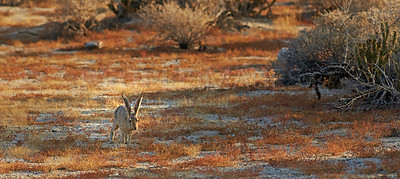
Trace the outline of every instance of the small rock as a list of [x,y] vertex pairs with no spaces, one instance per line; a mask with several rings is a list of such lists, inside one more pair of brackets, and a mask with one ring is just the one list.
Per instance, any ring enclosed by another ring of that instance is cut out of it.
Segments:
[[296,63],[298,57],[297,52],[293,49],[286,48],[282,48],[278,53],[276,62],[273,63],[273,66],[274,70],[278,75],[282,77],[278,81],[284,85],[293,85],[297,83],[302,82],[301,81],[298,74],[300,70],[301,69],[294,68],[294,64],[292,63]]
[[60,168],[55,169],[57,170],[66,170],[68,168],[64,167],[60,167]]
[[289,49],[285,47],[280,50],[279,51],[277,57],[279,59],[281,59],[288,58],[286,57],[288,52],[289,52]]
[[217,50],[219,52],[226,52],[226,50],[224,48],[220,47],[218,47]]
[[84,44],[84,49],[90,50],[97,49],[101,49],[103,46],[103,42],[101,41],[90,41]]

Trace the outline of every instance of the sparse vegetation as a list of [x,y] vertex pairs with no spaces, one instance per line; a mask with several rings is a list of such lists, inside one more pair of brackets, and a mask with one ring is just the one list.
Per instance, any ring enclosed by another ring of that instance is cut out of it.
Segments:
[[[392,102],[397,101],[397,93],[393,85],[397,83],[397,78],[394,71],[395,65],[387,65],[397,63],[396,54],[398,50],[396,32],[399,28],[399,24],[397,20],[399,16],[398,6],[388,5],[381,10],[372,8],[367,11],[358,13],[347,11],[352,4],[347,4],[343,3],[342,9],[322,14],[315,21],[316,26],[311,30],[302,32],[298,38],[291,43],[292,52],[293,57],[288,62],[287,70],[282,72],[283,77],[282,81],[293,81],[294,76],[302,76],[301,80],[310,81],[310,87],[314,85],[318,98],[322,98],[317,85],[322,82],[327,86],[335,88],[340,87],[342,78],[353,80],[359,83],[363,87],[356,89],[360,92],[349,98],[344,98],[338,101],[338,108],[345,110],[349,109],[356,100],[361,98],[366,100],[374,107],[382,107],[389,103],[393,106]],[[387,90],[382,90],[382,81],[388,81],[389,85],[383,85]],[[391,95],[389,102],[381,99],[387,98],[386,93]],[[378,71],[386,76],[377,74]],[[379,93],[384,93],[384,95],[379,95]],[[318,39],[327,39],[322,41]]]
[[56,15],[54,18],[62,23],[61,35],[67,37],[86,36],[91,31],[98,27],[100,20],[98,15],[105,10],[106,0],[68,0],[59,2],[61,3],[58,7]]
[[365,42],[355,49],[356,53],[356,63],[351,65],[356,68],[347,70],[351,77],[362,85],[361,89],[359,89],[355,96],[345,99],[341,99],[343,104],[340,108],[346,109],[352,105],[357,99],[363,99],[373,107],[385,107],[396,106],[400,101],[400,86],[399,82],[400,78],[400,59],[393,58],[392,53],[396,51],[398,48],[399,43],[397,35],[397,31],[391,31],[388,23],[382,23],[380,31],[373,37]]
[[160,36],[166,40],[171,40],[177,42],[180,48],[185,49],[192,48],[195,43],[198,43],[205,38],[206,33],[213,27],[220,14],[224,11],[224,2],[219,0],[215,1],[208,0],[206,1],[196,1],[180,4],[176,1],[171,1],[161,4],[151,4],[143,7],[139,13],[143,20],[143,22],[152,27],[158,32]]
[[[325,69],[332,67],[331,63],[351,64],[358,67],[359,71],[349,68],[362,82],[374,81],[380,85],[387,83],[385,76],[394,84],[398,83],[398,44],[394,43],[398,32],[397,20],[391,18],[397,11],[393,6],[389,14],[377,9],[348,16],[338,10],[317,17],[315,28],[296,35],[299,26],[308,25],[297,16],[296,6],[285,0],[276,0],[273,20],[264,22],[250,14],[249,29],[243,32],[227,31],[216,29],[205,32],[199,40],[207,40],[208,48],[202,50],[171,48],[177,42],[153,40],[158,32],[142,26],[144,22],[120,21],[121,28],[89,32],[84,36],[75,39],[65,36],[53,41],[41,40],[29,42],[4,38],[4,34],[20,34],[20,29],[31,28],[31,23],[20,22],[0,29],[0,130],[0,178],[18,177],[67,178],[73,177],[102,178],[112,177],[127,178],[201,178],[226,177],[237,178],[300,177],[343,178],[360,177],[384,177],[395,178],[399,176],[399,139],[400,133],[399,110],[392,104],[387,103],[391,108],[380,109],[339,111],[335,109],[335,101],[346,93],[341,89],[327,92],[327,88],[318,86],[323,96],[320,100],[304,85],[282,86],[275,85],[276,72],[272,65],[279,50],[286,44],[282,41],[297,39],[292,43],[298,43],[296,54],[311,47],[326,46],[309,54],[301,54],[292,69],[296,70],[315,62]],[[113,112],[121,103],[121,92],[131,99],[143,91],[144,95],[139,115],[139,130],[133,133],[132,143],[123,145],[121,141],[108,142],[112,124]],[[100,40],[105,44],[102,49],[85,50],[81,48],[86,41]],[[188,1],[176,1],[180,11],[195,11],[195,5]],[[36,13],[35,8],[14,7],[41,17],[50,17],[53,13]],[[349,45],[347,50],[340,41],[346,40],[346,29],[349,30]],[[0,9],[0,18],[16,14],[12,10],[4,12]],[[385,104],[392,94],[379,92],[378,97],[383,94]],[[317,37],[336,44],[325,44],[315,41]],[[40,4],[36,6],[51,8],[58,7],[48,4]],[[343,25],[342,16],[353,23]],[[311,46],[299,46],[302,39]],[[358,29],[363,23],[371,29]],[[169,3],[159,3],[151,7],[160,7]],[[383,14],[387,15],[380,21],[378,17]],[[371,34],[356,34],[367,31]],[[267,15],[267,9],[260,14]],[[347,56],[340,53],[348,51]]]

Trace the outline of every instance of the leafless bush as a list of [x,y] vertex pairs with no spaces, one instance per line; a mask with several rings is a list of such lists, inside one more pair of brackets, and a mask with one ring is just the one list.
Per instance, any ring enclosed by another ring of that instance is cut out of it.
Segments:
[[[267,11],[267,15],[272,15],[271,9],[272,5],[277,1],[275,0],[271,0],[271,2],[268,0],[259,0],[255,1],[251,0],[217,0],[217,4],[219,5],[221,1],[225,2],[225,9],[220,15],[216,21],[216,26],[221,29],[228,30],[241,30],[247,26],[242,24],[239,19],[242,17],[249,17],[260,16],[262,12]],[[131,15],[137,13],[142,8],[147,5],[163,5],[171,0],[111,0],[108,4],[109,9],[114,12],[120,21],[124,21],[129,20]],[[199,2],[203,2],[201,3],[211,2],[215,4],[216,3],[211,1],[197,0],[175,0],[179,5],[183,9],[187,7],[192,9],[197,8]]]
[[[398,74],[395,69],[395,64],[399,63],[399,56],[400,49],[398,45],[386,46],[381,44],[389,44],[387,38],[383,34],[390,34],[388,30],[383,30],[381,25],[388,21],[387,29],[391,32],[399,32],[400,26],[400,12],[398,4],[388,5],[384,8],[378,9],[374,8],[361,12],[352,12],[344,10],[337,10],[327,13],[322,14],[314,19],[315,27],[310,30],[303,31],[296,40],[291,41],[290,46],[292,59],[288,59],[286,70],[280,75],[286,77],[280,81],[288,81],[294,78],[301,76],[303,81],[310,81],[310,87],[314,86],[319,98],[318,84],[322,82],[330,87],[339,87],[342,78],[347,78],[355,81],[359,84],[354,95],[339,102],[342,104],[337,106],[343,109],[347,109],[353,104],[355,100],[362,99],[367,103],[371,104],[375,107],[393,104],[399,101],[398,92],[400,89],[396,87],[399,79]],[[368,63],[360,63],[360,59],[367,59]],[[375,48],[374,54],[365,50]],[[359,52],[362,45],[364,52]],[[370,78],[366,78],[369,74]]]
[[224,9],[224,5],[223,1],[207,0],[195,0],[187,4],[182,5],[175,1],[171,1],[161,4],[151,4],[142,8],[139,14],[144,20],[142,21],[159,33],[159,36],[167,40],[171,40],[177,42],[180,48],[184,49],[191,48],[195,43],[200,41],[215,24],[215,22],[223,11]]
[[64,0],[60,2],[59,7],[56,11],[58,12],[56,16],[52,19],[63,23],[63,29],[61,33],[64,36],[71,37],[88,35],[87,34],[89,31],[94,29],[100,20],[98,16],[104,9],[106,6],[106,0]]

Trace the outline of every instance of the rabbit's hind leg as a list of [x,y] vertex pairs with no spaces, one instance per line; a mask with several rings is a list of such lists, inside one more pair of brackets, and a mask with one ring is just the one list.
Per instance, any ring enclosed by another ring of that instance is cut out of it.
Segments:
[[115,137],[116,133],[116,130],[119,128],[118,125],[116,125],[114,124],[111,130],[110,135],[110,141],[113,141]]

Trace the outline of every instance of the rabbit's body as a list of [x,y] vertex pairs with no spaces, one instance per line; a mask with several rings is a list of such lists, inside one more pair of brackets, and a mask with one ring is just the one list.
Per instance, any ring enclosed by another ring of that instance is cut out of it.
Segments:
[[110,140],[113,141],[116,134],[116,130],[119,128],[122,134],[124,144],[125,143],[131,142],[132,134],[132,132],[138,129],[138,121],[137,117],[138,111],[139,110],[142,99],[142,93],[138,98],[136,101],[133,113],[132,113],[130,105],[127,98],[123,95],[122,94],[123,101],[124,99],[125,106],[122,105],[117,108],[114,112],[114,121],[113,126],[110,133]]

